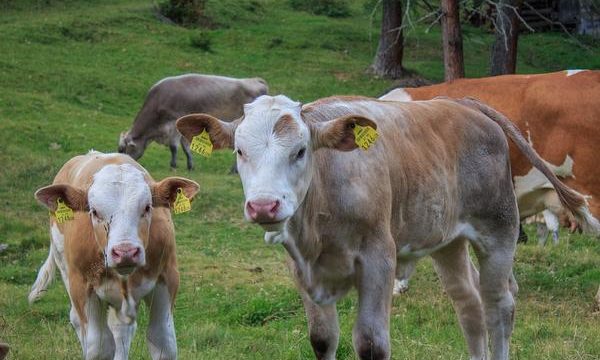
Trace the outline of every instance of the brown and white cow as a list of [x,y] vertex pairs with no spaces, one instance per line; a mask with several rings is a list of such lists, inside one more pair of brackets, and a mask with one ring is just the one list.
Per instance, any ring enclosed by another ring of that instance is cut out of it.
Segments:
[[[445,83],[417,88],[394,89],[379,99],[402,101],[428,100],[440,96],[459,98],[470,96],[485,102],[511,119],[523,133],[527,134],[528,139],[541,157],[561,170],[569,170],[560,174],[565,183],[582,194],[590,196],[589,201],[590,210],[595,217],[600,217],[600,170],[596,165],[596,155],[600,150],[600,77],[600,71],[572,70],[547,74],[527,75],[510,75],[472,79],[459,79]],[[536,171],[515,147],[510,145],[512,170],[516,186],[529,180],[526,176]],[[534,183],[537,190],[543,185]]]
[[[439,96],[458,98],[469,96],[478,98],[504,114],[513,121],[522,132],[526,134],[530,143],[553,170],[569,186],[588,197],[591,212],[596,218],[600,218],[600,169],[596,164],[596,154],[600,152],[600,81],[600,71],[571,70],[546,74],[528,75],[510,75],[471,79],[460,79],[440,84],[415,88],[397,88],[379,98],[383,100],[406,101],[429,100]],[[559,218],[564,215],[552,186],[542,174],[533,167],[514,145],[509,144],[511,165],[520,213],[522,219],[543,211],[545,220],[553,234],[553,238],[557,240]],[[395,286],[396,292],[406,291],[414,264],[407,264],[405,269],[399,269],[399,277]]]
[[238,79],[220,76],[193,74],[182,75],[164,78],[152,86],[147,95],[143,105],[136,117],[130,130],[120,134],[118,152],[130,154],[136,161],[140,158],[151,141],[155,141],[169,147],[171,152],[171,167],[176,168],[177,149],[179,143],[186,154],[188,170],[193,168],[193,161],[188,143],[180,136],[175,127],[175,121],[180,117],[187,114],[199,112],[207,113],[226,120],[232,120],[241,116],[244,104],[251,102],[258,96],[267,94],[268,88],[267,83],[261,78]]
[[[358,290],[359,302],[358,317],[353,330],[354,349],[361,359],[390,359],[389,325],[392,294],[397,259],[412,259],[430,255],[447,292],[453,301],[472,359],[486,359],[490,335],[492,359],[508,359],[515,307],[513,297],[517,287],[511,272],[519,222],[510,169],[505,131],[533,163],[551,178],[567,207],[585,222],[587,217],[584,199],[560,183],[506,118],[475,102],[469,102],[471,108],[449,100],[403,103],[356,97],[335,97],[323,99],[304,106],[282,95],[274,97],[263,96],[246,106],[241,121],[226,123],[206,114],[189,115],[177,120],[177,128],[187,140],[207,129],[215,148],[235,147],[238,168],[246,198],[244,210],[247,219],[266,229],[265,242],[282,243],[289,255],[289,265],[302,298],[308,319],[310,340],[317,359],[334,359],[339,337],[336,302],[355,286]],[[360,125],[378,129],[379,138],[368,151],[357,151],[353,129]],[[467,244],[473,245],[480,264],[479,272],[469,258]]]
[[147,334],[147,343],[153,359],[175,359],[177,351],[172,309],[179,283],[179,275],[176,262],[174,230],[169,208],[180,190],[190,199],[198,192],[198,184],[190,180],[172,176],[156,183],[145,169],[128,156],[120,154],[104,154],[93,151],[85,155],[74,157],[63,166],[56,176],[52,185],[41,188],[35,194],[36,199],[52,211],[56,211],[58,199],[74,211],[73,219],[60,223],[51,215],[51,241],[49,255],[42,267],[29,295],[30,303],[40,298],[53,278],[57,266],[71,301],[70,320],[76,331],[86,359],[126,359],[135,330],[137,309],[143,299],[149,307],[150,318]]

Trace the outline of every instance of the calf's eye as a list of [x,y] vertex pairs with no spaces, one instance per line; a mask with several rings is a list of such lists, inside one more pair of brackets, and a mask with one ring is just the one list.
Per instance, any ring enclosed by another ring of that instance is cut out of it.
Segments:
[[306,150],[306,148],[303,148],[299,150],[296,156],[296,159],[299,160],[303,158],[305,154]]
[[243,154],[241,150],[240,149],[236,149],[238,150],[236,151],[238,156],[243,156]]

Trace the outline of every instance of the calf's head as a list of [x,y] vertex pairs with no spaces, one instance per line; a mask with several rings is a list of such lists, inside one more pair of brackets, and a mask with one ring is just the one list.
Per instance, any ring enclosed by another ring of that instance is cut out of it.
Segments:
[[129,131],[120,133],[118,148],[119,153],[127,154],[135,160],[141,158],[144,153],[147,143],[139,140],[140,139],[133,139]]
[[322,148],[350,151],[357,148],[353,130],[356,124],[376,128],[375,122],[355,114],[320,122],[309,121],[303,118],[301,104],[279,94],[279,96],[261,96],[252,103],[244,106],[244,115],[242,119],[231,123],[226,123],[206,114],[193,114],[182,117],[177,122],[177,128],[189,141],[204,130],[208,132],[215,149],[232,147],[237,155],[237,166],[241,178],[245,196],[244,214],[248,220],[259,224],[267,231],[281,231],[287,220],[295,213],[307,194],[314,172],[314,152]]
[[[194,197],[198,190],[198,184],[188,179],[171,177],[156,183],[150,180],[146,173],[131,164],[111,165],[105,166],[93,176],[93,181],[87,189],[79,188],[65,184],[52,185],[39,189],[35,194],[36,199],[52,211],[57,209],[57,200],[61,200],[74,211],[88,211],[93,230],[95,241],[105,255],[107,267],[113,269],[121,275],[128,275],[137,268],[145,265],[145,249],[150,238],[149,233],[154,207],[169,207],[174,201],[180,188],[189,199]],[[91,239],[77,239],[83,241],[88,241]]]

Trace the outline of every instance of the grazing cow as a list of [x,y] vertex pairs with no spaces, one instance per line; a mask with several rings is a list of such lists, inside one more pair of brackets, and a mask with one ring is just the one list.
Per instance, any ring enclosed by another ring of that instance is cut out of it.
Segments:
[[[358,289],[358,317],[353,330],[354,348],[360,359],[390,359],[389,323],[396,259],[414,259],[430,254],[446,291],[453,301],[472,359],[486,359],[489,335],[493,359],[507,359],[514,316],[514,294],[518,288],[511,272],[519,222],[508,157],[508,147],[504,129],[535,166],[549,176],[566,206],[585,222],[588,218],[584,199],[559,182],[507,119],[476,102],[468,102],[474,109],[449,100],[403,103],[356,97],[335,97],[323,99],[304,106],[281,95],[275,97],[263,96],[245,106],[243,119],[228,124],[206,114],[187,115],[177,121],[177,129],[189,140],[206,129],[215,148],[234,147],[245,197],[245,217],[266,230],[265,242],[282,243],[289,255],[289,266],[301,295],[308,319],[310,340],[317,359],[334,359],[339,337],[336,302],[354,286]],[[354,131],[365,131],[365,127],[376,128],[380,138],[366,151],[351,151],[357,147]],[[479,272],[470,260],[466,246],[471,243],[481,265]]]
[[142,299],[149,305],[150,318],[147,333],[147,343],[153,359],[175,359],[177,353],[172,309],[179,282],[176,260],[174,231],[169,208],[181,193],[191,199],[198,192],[198,183],[182,178],[172,176],[156,183],[143,168],[128,156],[119,154],[104,154],[92,151],[86,155],[74,157],[63,166],[56,176],[52,185],[41,188],[35,194],[36,199],[52,211],[56,211],[59,203],[73,210],[72,220],[66,220],[51,216],[51,241],[49,255],[42,267],[29,295],[29,302],[37,301],[46,289],[58,267],[71,301],[70,320],[76,331],[86,359],[126,359],[136,327],[136,313]]
[[[530,143],[553,170],[569,186],[588,197],[591,212],[596,218],[600,217],[600,168],[596,166],[596,155],[600,149],[600,71],[571,71],[532,75],[510,75],[473,79],[459,79],[440,84],[416,88],[397,88],[384,95],[379,99],[401,101],[429,100],[441,95],[457,98],[470,96],[478,98],[504,114],[514,122],[521,131],[527,134]],[[541,173],[532,166],[516,147],[510,144],[510,159],[521,219],[546,210],[545,215],[552,228],[554,239],[558,236],[558,220],[564,213],[557,202],[552,186]],[[405,291],[412,268],[410,265],[405,271],[399,271],[401,276],[396,282],[396,292]],[[578,225],[570,223],[572,230]]]
[[228,120],[232,120],[241,116],[244,104],[251,102],[257,97],[268,92],[267,82],[260,78],[239,79],[217,76],[193,74],[187,74],[179,76],[169,77],[161,80],[152,86],[147,95],[144,104],[136,117],[130,130],[120,134],[118,151],[129,155],[136,160],[140,158],[151,141],[155,141],[169,147],[171,152],[171,159],[170,166],[175,169],[178,144],[180,144],[187,157],[187,168],[191,170],[193,166],[193,161],[188,143],[180,136],[175,127],[175,120],[180,117],[189,113],[202,112]]

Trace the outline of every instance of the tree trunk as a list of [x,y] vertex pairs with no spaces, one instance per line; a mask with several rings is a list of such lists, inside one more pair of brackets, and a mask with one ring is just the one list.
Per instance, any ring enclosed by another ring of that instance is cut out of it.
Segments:
[[517,49],[519,26],[519,20],[513,8],[519,9],[521,4],[521,0],[498,0],[496,7],[495,41],[492,46],[491,55],[491,61],[490,74],[493,76],[505,74],[514,74],[516,70]]
[[383,0],[383,7],[381,33],[378,47],[373,64],[370,67],[373,74],[385,78],[398,79],[406,72],[402,66],[403,52],[403,33],[401,28],[403,15],[402,2],[399,0]]
[[457,0],[442,0],[441,5],[443,17],[441,17],[443,50],[445,73],[445,80],[447,81],[464,77],[464,65],[463,54],[462,37]]

